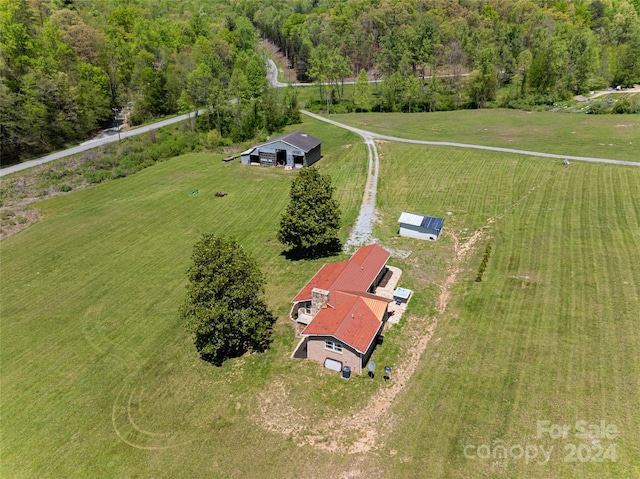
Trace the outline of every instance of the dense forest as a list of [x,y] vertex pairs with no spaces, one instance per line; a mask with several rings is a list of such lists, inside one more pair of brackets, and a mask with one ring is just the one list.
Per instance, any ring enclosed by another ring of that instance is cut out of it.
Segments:
[[271,91],[266,81],[264,57],[258,49],[256,28],[246,17],[234,13],[227,3],[201,0],[181,1],[133,0],[0,0],[0,159],[3,165],[40,153],[60,148],[74,141],[86,140],[88,135],[113,121],[115,111],[126,111],[129,124],[136,125],[157,117],[208,106],[208,113],[200,117],[198,125],[209,131],[209,143],[244,140],[263,130],[268,133],[278,129],[296,113],[289,108],[297,102],[291,92]]
[[[326,88],[320,96],[331,95],[330,101],[341,100],[339,83],[365,69],[373,76],[386,79],[378,89],[377,106],[368,103],[365,87],[355,102],[358,109],[374,108],[382,111],[447,109],[460,107],[461,100],[471,107],[481,107],[496,97],[496,92],[502,87],[508,87],[504,105],[547,104],[595,89],[640,82],[640,0],[362,0],[350,1],[326,0],[233,0],[235,9],[250,18],[261,31],[282,49],[299,79],[333,83],[335,88]],[[427,76],[449,75],[439,81]],[[470,78],[464,80],[462,73],[470,73]]]
[[[192,126],[208,133],[208,145],[246,140],[260,133],[268,134],[297,119],[295,89],[271,90],[265,78],[265,59],[257,41],[264,36],[282,49],[299,80],[320,83],[320,101],[333,104],[344,100],[344,79],[359,77],[349,108],[360,111],[427,111],[499,105],[514,108],[550,104],[593,89],[640,83],[640,0],[229,0],[0,0],[0,162],[5,165],[79,141],[113,121],[114,112],[124,113],[132,126],[163,116],[208,107]],[[383,78],[373,93],[367,79]]]

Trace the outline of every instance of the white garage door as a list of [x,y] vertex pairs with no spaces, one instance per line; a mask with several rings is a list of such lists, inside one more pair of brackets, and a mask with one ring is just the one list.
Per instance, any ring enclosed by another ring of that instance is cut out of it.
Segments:
[[324,363],[324,367],[339,372],[342,370],[342,363],[333,359],[329,358],[326,358]]

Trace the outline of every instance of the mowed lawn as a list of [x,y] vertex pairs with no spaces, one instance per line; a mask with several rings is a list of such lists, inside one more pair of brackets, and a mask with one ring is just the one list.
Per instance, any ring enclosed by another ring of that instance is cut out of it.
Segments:
[[595,115],[549,112],[528,112],[517,110],[494,109],[407,114],[403,113],[355,113],[330,116],[335,120],[353,126],[385,135],[423,140],[457,142],[544,152],[565,155],[594,157],[636,161],[640,161],[640,115]]
[[[400,145],[386,142],[380,145],[382,167],[379,200],[384,220],[376,232],[383,242],[414,253],[404,262],[418,288],[443,281],[442,258],[452,254],[452,237],[446,233],[436,244],[396,237],[398,212],[403,210],[445,217],[445,227],[463,240],[482,227],[486,228],[469,261],[464,264],[448,306],[412,380],[393,409],[394,428],[382,454],[383,477],[554,477],[627,478],[640,476],[640,354],[640,168],[578,163],[565,167],[558,161],[499,154],[489,155],[455,149]],[[576,436],[575,423],[581,420],[590,425],[614,424],[620,434],[614,439]],[[566,438],[537,437],[537,420],[570,427]],[[488,242],[493,247],[482,282],[474,281]],[[498,445],[507,446],[507,460],[492,457]],[[554,448],[546,465],[540,445],[547,451]],[[528,459],[517,446],[529,447]]]
[[[289,359],[294,346],[294,333],[287,316],[291,299],[324,261],[288,261],[276,239],[279,217],[287,203],[292,172],[240,165],[239,161],[222,164],[220,155],[192,154],[164,162],[132,176],[36,204],[45,216],[40,222],[1,243],[1,335],[2,477],[251,477],[258,469],[273,478],[281,471],[290,478],[312,466],[306,461],[317,453],[303,453],[280,435],[267,433],[254,419],[259,393],[270,390],[274,376],[299,380],[292,367],[318,377],[317,387],[341,387],[349,394],[348,384],[333,376],[320,376],[321,368]],[[178,309],[185,295],[186,273],[193,245],[204,232],[233,235],[259,263],[267,278],[268,303],[280,316],[271,350],[263,355],[252,355],[227,362],[221,369],[202,362],[178,318]],[[344,240],[361,204],[367,165],[367,150],[356,135],[315,121],[298,127],[325,140],[319,168],[332,176],[346,225],[341,234]],[[316,386],[306,388],[302,397],[316,394]],[[340,392],[334,401],[350,406]],[[228,192],[225,198],[213,197],[216,191]],[[199,195],[188,195],[197,188]]]
[[[396,366],[435,316],[435,303],[453,256],[453,234],[463,242],[481,227],[487,227],[458,274],[448,306],[415,372],[386,415],[377,449],[365,454],[328,453],[300,442],[285,429],[302,417],[313,420],[342,419],[364,407],[384,384],[362,376],[345,382],[314,363],[290,360],[296,337],[286,317],[291,298],[324,261],[288,261],[275,238],[279,215],[286,206],[291,172],[220,162],[220,155],[184,155],[129,177],[40,203],[43,220],[1,243],[1,345],[2,477],[462,477],[637,477],[639,465],[640,324],[640,168],[574,163],[565,168],[560,161],[496,153],[380,143],[379,221],[374,232],[384,245],[413,253],[406,259],[390,260],[405,271],[401,281],[416,292],[403,322],[387,332],[375,362]],[[267,274],[268,302],[280,316],[271,349],[265,355],[248,355],[215,368],[199,360],[178,316],[192,246],[203,231],[235,235]],[[325,140],[320,168],[332,175],[344,213],[343,240],[354,220],[363,194],[367,154],[360,138],[333,127],[306,120],[300,128]],[[616,445],[616,461],[564,463],[568,444],[582,445],[573,432],[565,439],[536,438],[537,420],[572,425],[578,420],[613,423],[621,433],[615,440],[602,439],[601,446]],[[445,233],[436,244],[396,237],[398,217],[402,210],[445,216]],[[500,440],[507,446],[555,446],[545,466],[510,457],[502,462],[464,455],[465,446],[491,445]],[[283,435],[264,428],[261,401],[283,404]],[[493,248],[482,283],[473,281],[488,241]],[[225,198],[212,197],[217,190],[229,193]]]

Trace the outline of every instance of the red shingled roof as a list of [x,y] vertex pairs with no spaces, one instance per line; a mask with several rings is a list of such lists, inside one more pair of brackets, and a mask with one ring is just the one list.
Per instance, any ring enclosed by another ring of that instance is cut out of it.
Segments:
[[349,261],[326,264],[315,275],[302,289],[293,300],[294,303],[311,299],[312,289],[317,288],[327,290],[331,292],[337,290],[359,291],[366,292],[388,260],[390,253],[375,243],[358,249]]
[[[302,335],[309,336],[331,336],[363,353],[366,352],[381,327],[388,300],[372,295],[336,291],[331,293],[330,303],[328,307],[321,309],[308,326],[303,330]],[[381,304],[371,304],[376,302]]]

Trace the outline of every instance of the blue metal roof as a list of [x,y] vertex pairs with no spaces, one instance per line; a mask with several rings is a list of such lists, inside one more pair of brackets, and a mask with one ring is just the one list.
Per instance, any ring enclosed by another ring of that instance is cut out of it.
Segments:
[[422,221],[420,227],[427,228],[439,231],[442,229],[444,220],[443,218],[432,217],[430,216],[425,216]]

